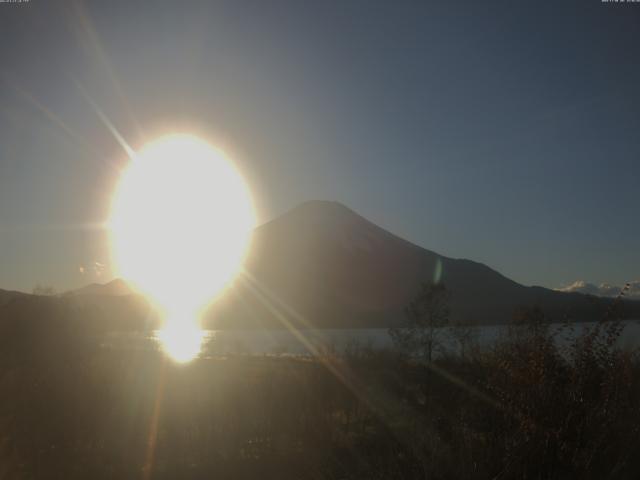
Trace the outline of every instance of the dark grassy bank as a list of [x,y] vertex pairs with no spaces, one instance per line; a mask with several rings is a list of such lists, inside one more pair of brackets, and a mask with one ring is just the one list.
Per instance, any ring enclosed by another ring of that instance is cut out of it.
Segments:
[[560,352],[543,323],[517,327],[490,351],[472,352],[464,358],[441,358],[429,364],[415,362],[397,353],[354,348],[343,359],[328,355],[315,359],[239,356],[198,360],[180,367],[156,352],[101,350],[73,325],[36,332],[4,326],[0,338],[0,479],[43,478],[328,478],[636,478],[640,475],[639,440],[640,366],[632,353],[617,351],[612,344],[620,329],[616,323],[603,324]]

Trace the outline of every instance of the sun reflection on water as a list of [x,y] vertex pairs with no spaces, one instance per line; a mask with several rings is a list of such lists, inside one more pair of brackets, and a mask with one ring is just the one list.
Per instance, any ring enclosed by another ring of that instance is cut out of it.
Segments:
[[186,363],[196,358],[200,354],[205,333],[197,325],[190,322],[185,322],[171,321],[166,323],[165,327],[158,331],[156,335],[161,344],[162,349],[172,358],[179,363]]

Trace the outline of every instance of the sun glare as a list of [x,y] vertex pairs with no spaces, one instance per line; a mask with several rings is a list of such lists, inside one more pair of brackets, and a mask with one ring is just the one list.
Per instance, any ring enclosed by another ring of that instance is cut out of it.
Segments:
[[173,358],[176,362],[183,363],[193,360],[200,353],[202,341],[204,337],[204,332],[196,325],[190,322],[185,323],[174,321],[168,321],[163,329],[159,331],[157,336],[162,345],[165,352]]
[[148,296],[163,312],[166,318],[164,330],[160,337],[166,351],[177,360],[184,361],[196,356],[200,348],[201,335],[196,318],[203,308],[230,283],[239,270],[248,248],[255,219],[250,193],[241,176],[226,156],[199,138],[188,135],[170,135],[149,143],[133,156],[129,166],[122,174],[113,199],[110,222],[112,256],[116,271],[136,289]]

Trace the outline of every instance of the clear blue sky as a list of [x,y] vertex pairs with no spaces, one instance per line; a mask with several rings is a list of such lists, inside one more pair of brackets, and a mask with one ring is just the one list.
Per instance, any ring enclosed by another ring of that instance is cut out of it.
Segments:
[[[638,205],[640,166],[640,5],[603,3],[598,0],[544,2],[482,1],[455,2],[301,1],[132,2],[128,1],[74,3],[33,1],[25,4],[0,4],[0,84],[0,288],[29,290],[37,283],[50,284],[62,290],[109,278],[107,233],[87,226],[107,218],[110,195],[125,156],[86,98],[90,96],[134,148],[155,135],[173,130],[199,132],[226,149],[244,172],[253,191],[261,220],[269,219],[307,199],[339,200],[378,224],[414,242],[445,255],[480,260],[521,283],[555,287],[578,280],[619,283],[640,277]],[[95,261],[105,265],[100,279],[94,274]]]

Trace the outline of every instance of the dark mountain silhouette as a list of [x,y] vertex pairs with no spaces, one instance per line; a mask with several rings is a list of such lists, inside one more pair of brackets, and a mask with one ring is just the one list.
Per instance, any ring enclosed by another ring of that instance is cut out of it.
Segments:
[[[417,293],[421,282],[442,281],[449,291],[453,321],[468,324],[498,324],[510,322],[517,308],[539,306],[553,320],[587,321],[602,319],[613,300],[580,294],[520,285],[483,264],[469,260],[449,258],[413,244],[381,228],[339,203],[312,200],[255,229],[251,251],[245,263],[245,273],[206,311],[203,326],[209,328],[280,328],[290,323],[298,327],[333,328],[387,327],[404,321],[404,308]],[[132,294],[125,281],[117,279],[106,284],[92,284],[53,298],[14,292],[0,291],[0,321],[7,318],[52,316],[96,321],[101,329],[134,330],[156,327],[159,320],[143,297]],[[640,318],[640,302],[625,300],[620,311],[622,318]]]
[[0,307],[7,304],[11,301],[16,298],[27,296],[28,296],[28,294],[21,292],[16,291],[0,290]]
[[[62,326],[66,328],[78,328],[87,333],[95,333],[120,330],[146,330],[160,325],[157,315],[144,298],[138,295],[92,294],[94,293],[76,294],[71,292],[59,295],[36,295],[17,292],[0,291],[0,335],[7,330],[15,327],[30,329],[34,328],[42,332]],[[108,288],[97,291],[109,292]]]
[[130,295],[134,293],[124,280],[120,279],[115,279],[105,284],[93,283],[85,286],[76,290],[72,290],[67,294],[76,295],[100,295],[113,296]]
[[[404,308],[415,295],[421,282],[442,281],[451,292],[452,320],[472,324],[495,324],[509,322],[518,307],[539,306],[553,319],[593,320],[602,317],[611,301],[573,293],[560,292],[540,287],[525,287],[484,265],[470,260],[449,258],[413,244],[379,227],[338,202],[312,201],[301,205],[256,229],[250,255],[246,263],[246,270],[253,281],[242,278],[236,281],[232,289],[213,306],[207,319],[207,325],[261,327],[281,324],[270,311],[280,302],[276,309],[280,313],[287,312],[285,305],[299,314],[302,320],[289,312],[285,321],[317,327],[385,327],[404,320]],[[626,302],[627,314],[638,316],[640,303]],[[272,307],[265,306],[265,297],[272,297]],[[262,290],[262,295],[256,294],[255,289]]]

